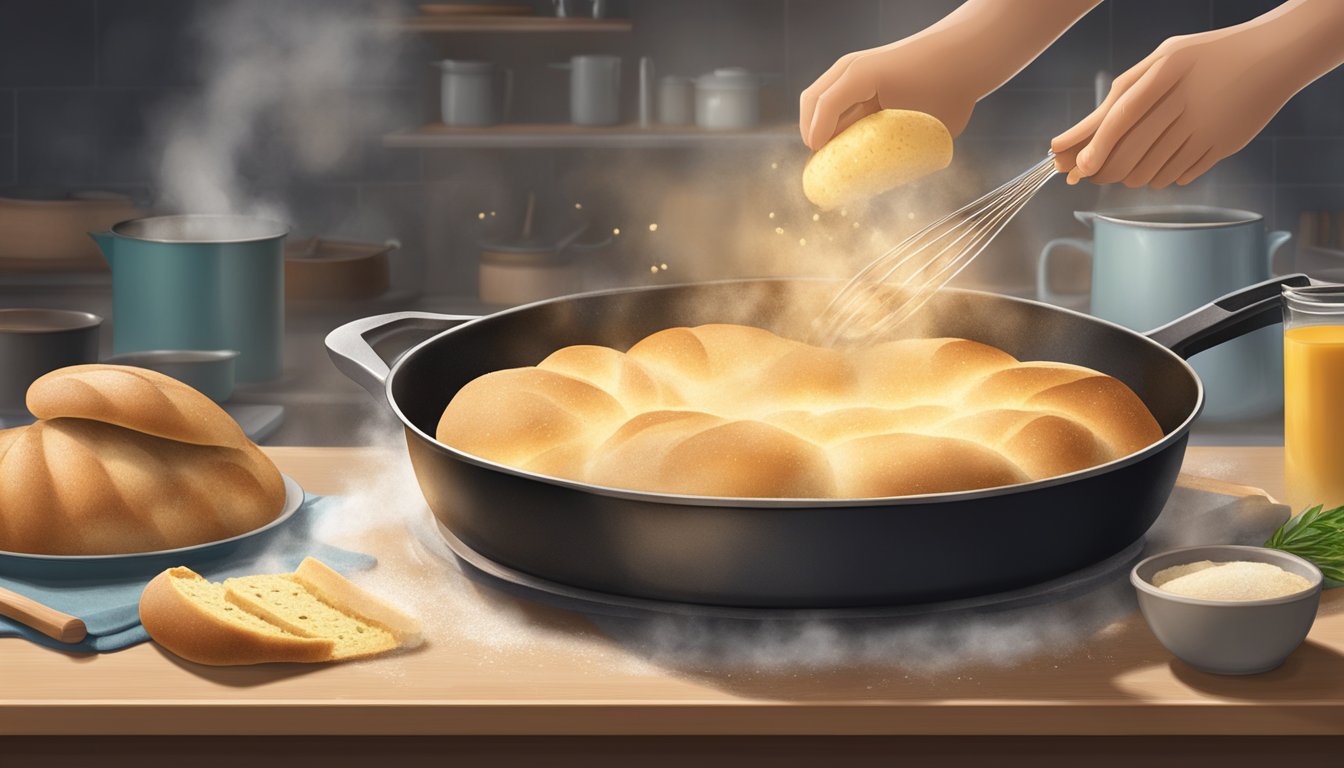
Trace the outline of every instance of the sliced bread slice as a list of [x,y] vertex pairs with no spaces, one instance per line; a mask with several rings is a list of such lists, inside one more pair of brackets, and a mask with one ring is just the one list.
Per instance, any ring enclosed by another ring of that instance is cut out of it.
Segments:
[[252,614],[227,600],[224,585],[210,582],[188,568],[175,567],[158,574],[145,588],[139,604],[140,618],[151,638],[166,649],[185,659],[207,665],[234,665],[273,662],[316,662],[331,659],[335,644],[332,639],[298,635]]
[[296,635],[327,638],[334,643],[331,660],[345,660],[370,657],[400,647],[397,637],[384,628],[367,622],[345,610],[345,606],[337,607],[330,605],[311,592],[293,574],[248,576],[227,579],[224,584],[228,601]]
[[293,576],[312,593],[328,604],[391,632],[397,639],[402,647],[413,648],[422,643],[422,627],[420,621],[385,602],[381,599],[356,585],[328,566],[315,558],[307,557],[300,564]]

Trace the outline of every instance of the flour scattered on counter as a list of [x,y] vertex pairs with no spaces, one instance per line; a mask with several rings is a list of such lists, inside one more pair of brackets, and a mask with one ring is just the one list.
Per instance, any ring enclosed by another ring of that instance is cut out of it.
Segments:
[[[359,476],[377,478],[343,492],[344,504],[323,518],[315,533],[320,540],[381,555],[379,565],[370,571],[350,575],[351,580],[423,621],[426,644],[450,640],[462,646],[463,655],[482,665],[494,665],[497,653],[509,651],[509,663],[516,665],[520,649],[541,668],[560,652],[570,659],[607,665],[618,664],[631,672],[654,671],[647,661],[622,650],[581,616],[537,607],[481,587],[462,574],[433,529],[434,522],[413,473],[401,431],[389,429],[373,418],[358,431],[359,444],[382,450],[369,452],[372,466],[364,468]],[[404,675],[395,655],[369,665],[370,670],[393,678]],[[429,551],[421,540],[439,541],[444,551]]]
[[[979,667],[1020,665],[1038,658],[1056,659],[1067,670],[1067,656],[1123,629],[1123,620],[1135,611],[1134,593],[1123,573],[1098,590],[1065,601],[1019,609],[879,620],[811,621],[756,621],[671,617],[635,619],[573,613],[512,597],[464,576],[438,534],[414,476],[400,431],[380,422],[378,429],[365,429],[361,443],[385,449],[372,473],[378,480],[347,492],[345,509],[324,521],[317,535],[336,544],[378,550],[384,557],[376,569],[352,577],[356,582],[422,618],[427,642],[450,640],[461,645],[463,655],[482,665],[532,663],[541,671],[559,655],[578,664],[616,665],[634,675],[672,669],[693,677],[724,679],[729,672],[745,684],[778,676],[861,670],[861,685],[881,685],[897,669],[910,683],[937,684],[933,675]],[[1194,500],[1207,499],[1178,487],[1168,510],[1148,534],[1149,552],[1202,543],[1252,543],[1262,541],[1281,522],[1274,508],[1241,500],[1219,498],[1200,507]],[[395,655],[369,668],[395,678],[400,673]]]

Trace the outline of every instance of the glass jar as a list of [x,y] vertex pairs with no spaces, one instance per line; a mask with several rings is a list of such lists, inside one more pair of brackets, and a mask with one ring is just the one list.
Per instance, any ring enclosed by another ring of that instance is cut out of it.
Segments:
[[1284,402],[1287,499],[1296,513],[1321,503],[1328,509],[1344,504],[1344,285],[1303,287],[1285,287],[1282,292],[1284,312]]

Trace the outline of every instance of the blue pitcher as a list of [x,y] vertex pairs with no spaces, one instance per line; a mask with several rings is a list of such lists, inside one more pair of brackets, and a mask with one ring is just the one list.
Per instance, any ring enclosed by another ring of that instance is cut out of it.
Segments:
[[134,219],[115,224],[109,232],[91,233],[111,267],[113,282],[113,345],[115,354],[164,349],[193,350],[237,349],[237,380],[244,383],[278,379],[282,370],[284,320],[283,241],[288,229],[278,222],[252,217],[227,215],[180,215]]
[[[1292,236],[1286,231],[1267,232],[1261,215],[1250,211],[1198,206],[1169,206],[1101,212],[1075,212],[1077,219],[1093,228],[1093,241],[1065,237],[1046,243],[1038,265],[1038,294],[1042,301],[1070,305],[1070,296],[1049,289],[1050,255],[1059,246],[1074,247],[1092,256],[1090,314],[1142,332],[1156,328],[1216,298],[1270,277],[1273,253]],[[1266,417],[1282,408],[1282,329],[1275,327],[1258,330],[1190,358],[1206,387],[1204,418],[1218,422]]]

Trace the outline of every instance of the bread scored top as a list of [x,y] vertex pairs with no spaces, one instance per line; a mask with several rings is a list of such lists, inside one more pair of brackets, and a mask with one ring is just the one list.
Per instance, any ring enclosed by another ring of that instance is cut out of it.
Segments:
[[175,379],[155,371],[127,366],[91,364],[63,368],[40,377],[29,386],[25,404],[37,419],[76,418],[104,422],[145,434],[191,444],[242,447],[250,444],[241,427],[207,396]]
[[284,480],[269,458],[247,439],[236,422],[204,395],[174,379],[145,369],[105,365],[85,365],[59,369],[31,384],[26,402],[39,421],[29,426],[0,431],[0,550],[38,554],[71,555],[127,554],[196,545],[240,535],[273,521],[284,508]]
[[439,441],[480,458],[545,475],[623,489],[706,496],[786,498],[865,498],[959,491],[1017,484],[1085,469],[1132,454],[1159,440],[1164,433],[1138,396],[1119,380],[1085,367],[1055,362],[1021,362],[997,348],[969,340],[950,338],[899,340],[851,350],[827,349],[785,339],[759,328],[732,324],[667,329],[645,338],[624,353],[606,347],[574,346],[560,349],[535,366],[491,372],[463,386],[444,410],[435,434]]

